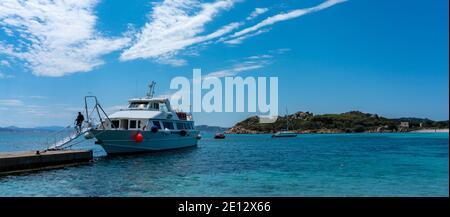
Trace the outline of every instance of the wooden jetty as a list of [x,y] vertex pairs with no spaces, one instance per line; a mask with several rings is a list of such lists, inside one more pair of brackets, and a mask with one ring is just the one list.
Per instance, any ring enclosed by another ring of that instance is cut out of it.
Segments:
[[91,162],[93,158],[93,150],[50,150],[48,151],[33,151],[11,152],[4,152],[0,153],[0,174],[8,174],[29,171],[57,168],[73,165],[77,165],[83,163]]

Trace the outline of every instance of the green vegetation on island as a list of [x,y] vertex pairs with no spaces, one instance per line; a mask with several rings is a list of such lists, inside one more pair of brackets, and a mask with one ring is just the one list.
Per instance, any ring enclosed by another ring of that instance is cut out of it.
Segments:
[[315,115],[309,112],[299,112],[286,116],[279,117],[274,123],[260,123],[257,116],[250,117],[243,121],[239,122],[233,127],[228,129],[227,133],[237,134],[274,133],[282,130],[286,130],[286,122],[289,121],[289,130],[299,133],[347,133],[370,132],[408,132],[423,129],[448,129],[449,125],[449,121],[435,121],[427,119],[415,118],[403,118],[391,119],[380,116],[376,114],[365,113],[358,111],[352,111],[340,114],[331,114]]

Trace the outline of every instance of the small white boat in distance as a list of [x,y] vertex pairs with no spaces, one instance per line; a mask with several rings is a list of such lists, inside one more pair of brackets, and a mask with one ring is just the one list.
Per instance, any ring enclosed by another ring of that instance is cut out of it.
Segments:
[[[110,115],[106,114],[98,103],[96,97],[91,96],[95,101],[98,114],[100,118],[100,124],[93,127],[87,132],[97,139],[95,143],[101,145],[108,154],[116,154],[159,151],[175,149],[197,146],[199,136],[199,131],[194,129],[194,122],[191,114],[184,112],[176,111],[171,108],[169,99],[165,98],[153,98],[154,81],[149,85],[150,90],[146,97],[130,99],[127,108],[116,112]],[[104,113],[106,118],[100,117],[100,110]],[[87,107],[86,105],[87,120],[90,120]]]
[[274,134],[272,134],[272,137],[297,137],[297,134],[295,132],[289,131],[289,124],[287,108],[286,109],[286,117],[285,115],[286,121],[286,130],[277,132]]
[[289,131],[282,131],[278,132],[272,135],[272,137],[297,137],[297,134],[295,132]]
[[216,139],[225,139],[225,135],[222,133],[216,133],[214,137]]

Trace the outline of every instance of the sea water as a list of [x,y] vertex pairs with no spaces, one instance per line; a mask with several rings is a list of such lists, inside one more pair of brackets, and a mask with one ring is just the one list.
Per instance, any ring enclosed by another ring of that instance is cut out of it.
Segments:
[[[0,196],[445,196],[449,197],[449,140],[448,133],[387,133],[385,134],[320,134],[300,135],[296,138],[273,138],[269,135],[229,135],[223,140],[214,140],[212,134],[204,134],[197,148],[145,154],[108,157],[102,149],[91,140],[82,143],[72,149],[93,148],[96,158],[94,163],[67,168],[5,176],[0,176]],[[0,152],[39,149],[46,148],[46,133],[25,132],[0,132]]]

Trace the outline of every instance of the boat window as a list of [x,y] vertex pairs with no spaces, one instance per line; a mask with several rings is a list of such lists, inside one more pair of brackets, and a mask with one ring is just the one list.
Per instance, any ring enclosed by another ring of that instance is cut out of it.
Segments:
[[185,124],[183,123],[177,122],[176,125],[178,130],[185,129],[186,129],[185,126]]
[[148,104],[148,102],[132,102],[134,103],[130,103],[129,108],[144,109],[146,109]]
[[158,106],[159,109],[157,110],[161,111],[168,112],[169,110],[166,105],[165,103],[160,103]]
[[174,129],[174,126],[172,122],[163,122],[164,129],[165,128],[170,129]]
[[122,119],[121,122],[121,128],[128,129],[128,120],[126,119]]
[[188,128],[190,129],[194,129],[193,124],[191,121],[189,124],[188,122]]
[[157,127],[159,128],[157,129],[161,129],[161,126],[159,121],[152,121],[153,125]]
[[141,127],[141,121],[139,119],[138,123],[138,127],[136,127],[140,129]]
[[154,110],[159,110],[159,104],[157,103],[151,102],[149,105],[149,109]]
[[111,123],[111,128],[119,128],[119,120],[112,120]]
[[130,120],[130,124],[129,128],[131,129],[135,129],[136,127],[136,122],[138,121],[134,120]]

